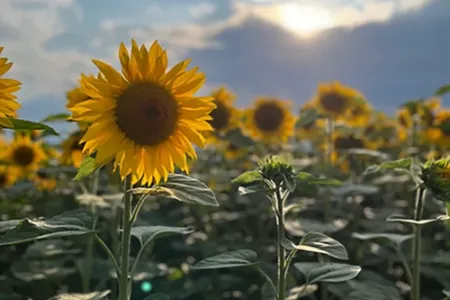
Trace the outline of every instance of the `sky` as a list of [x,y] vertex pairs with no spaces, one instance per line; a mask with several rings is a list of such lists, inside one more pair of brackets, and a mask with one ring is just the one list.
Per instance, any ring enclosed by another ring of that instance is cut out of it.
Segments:
[[[156,39],[168,50],[170,66],[189,56],[207,76],[206,86],[198,94],[208,94],[215,87],[226,84],[238,97],[235,105],[246,108],[258,96],[273,96],[293,101],[296,110],[313,95],[319,82],[338,80],[363,92],[375,108],[391,113],[405,101],[431,95],[441,85],[450,83],[450,0],[184,0],[0,0],[0,44],[5,47],[3,54],[15,63],[8,76],[22,81],[23,87],[18,94],[21,104],[20,117],[36,121],[50,114],[65,112],[65,92],[76,84],[81,73],[96,73],[91,58],[101,59],[118,68],[117,49],[121,41],[129,46],[131,37],[149,46]],[[443,101],[450,106],[450,98]]]

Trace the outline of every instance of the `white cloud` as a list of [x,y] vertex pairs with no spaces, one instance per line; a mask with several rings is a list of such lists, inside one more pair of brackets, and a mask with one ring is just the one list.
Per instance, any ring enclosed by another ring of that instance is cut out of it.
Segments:
[[[46,43],[56,35],[64,33],[66,29],[60,13],[62,8],[80,12],[74,0],[2,0],[1,21],[6,30],[17,33],[13,36],[9,36],[4,41],[0,35],[0,42],[5,48],[4,53],[14,64],[7,76],[23,81],[22,90],[18,93],[20,103],[39,94],[49,94],[61,95],[78,78],[79,74],[89,68],[89,57],[77,51],[69,50],[63,50],[56,52],[49,52],[45,47]],[[38,4],[23,9],[21,5],[31,3]]]
[[216,8],[212,3],[206,2],[204,2],[197,5],[193,6],[188,9],[189,13],[192,17],[197,19],[200,18],[204,17],[211,14],[215,12]]

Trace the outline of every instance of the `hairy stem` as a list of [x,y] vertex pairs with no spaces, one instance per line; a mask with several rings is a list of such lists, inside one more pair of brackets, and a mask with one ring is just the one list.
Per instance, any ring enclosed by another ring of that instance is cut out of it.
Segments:
[[132,212],[132,194],[127,191],[131,189],[131,177],[127,176],[124,186],[125,186],[124,204],[123,213],[122,224],[123,232],[122,230],[121,249],[121,274],[119,284],[119,300],[129,300],[130,285],[129,274],[129,262],[131,238],[131,232],[132,222],[131,218]]
[[[420,271],[421,249],[421,224],[414,224],[414,234],[412,254],[413,258],[412,277],[412,287],[411,300],[420,300]],[[414,220],[419,221],[422,219],[424,205],[426,194],[426,189],[419,187],[417,191],[414,216]]]
[[278,300],[285,300],[285,292],[286,286],[284,272],[285,274],[285,264],[286,252],[284,248],[280,242],[285,238],[284,219],[284,202],[280,191],[280,187],[277,187],[276,190],[277,218],[277,226],[278,238],[277,242],[278,264],[278,274],[277,278]]

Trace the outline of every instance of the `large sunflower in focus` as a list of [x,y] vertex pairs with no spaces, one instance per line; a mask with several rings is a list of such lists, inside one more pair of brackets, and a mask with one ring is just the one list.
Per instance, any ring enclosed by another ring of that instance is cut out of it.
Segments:
[[90,78],[82,75],[81,84],[82,91],[91,98],[70,108],[73,121],[92,122],[81,141],[85,143],[83,151],[88,154],[96,153],[96,165],[103,165],[114,159],[114,166],[119,168],[122,179],[131,174],[133,185],[139,181],[144,185],[167,180],[169,173],[174,172],[176,165],[188,173],[186,157],[197,158],[192,143],[204,148],[205,139],[201,133],[212,130],[210,113],[215,107],[212,97],[195,97],[195,92],[199,90],[205,81],[204,73],[198,73],[198,68],[186,70],[190,60],[181,61],[167,72],[168,61],[166,51],[155,41],[148,50],[143,44],[140,48],[133,39],[130,53],[122,42],[119,49],[119,57],[122,68],[122,74],[103,61],[93,60],[93,62],[100,70],[101,78]]
[[228,90],[223,87],[213,90],[212,95],[216,108],[212,110],[210,114],[211,118],[210,123],[216,133],[223,133],[235,128],[238,126],[239,118],[237,109],[233,107],[233,103],[235,99],[235,95],[231,94]]
[[247,129],[251,136],[266,143],[276,143],[280,142],[285,143],[294,134],[295,122],[295,118],[290,109],[291,103],[288,101],[283,101],[271,98],[260,98],[255,101],[254,106],[245,112],[245,120]]
[[33,172],[37,170],[41,167],[41,163],[47,159],[47,155],[45,151],[42,146],[42,142],[35,142],[31,140],[30,136],[16,136],[12,142],[7,148],[3,158],[12,164],[14,169],[16,167],[21,176],[29,177],[32,176]]
[[[12,66],[12,62],[8,62],[8,59],[4,57],[0,57],[0,99],[1,103],[0,108],[0,125],[7,127],[12,126],[11,121],[6,118],[9,117],[16,117],[16,111],[20,108],[20,104],[16,100],[16,96],[13,94],[18,91],[21,86],[21,82],[16,80],[7,78],[3,78],[3,76]],[[0,47],[0,55],[2,52],[4,47]]]
[[362,95],[356,90],[342,84],[336,81],[334,82],[319,84],[316,96],[315,96],[314,100],[319,111],[321,113],[330,117],[335,118],[341,117],[345,115],[351,107],[354,102],[355,98],[362,98]]
[[62,154],[60,157],[61,163],[65,165],[73,166],[77,168],[79,167],[83,159],[83,153],[82,155],[83,146],[80,142],[84,134],[80,131],[78,131],[73,133],[63,141],[61,145],[62,147]]

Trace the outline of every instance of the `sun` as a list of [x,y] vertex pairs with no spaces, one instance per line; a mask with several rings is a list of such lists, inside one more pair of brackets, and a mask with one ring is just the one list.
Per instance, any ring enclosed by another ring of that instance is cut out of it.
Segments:
[[332,27],[333,23],[331,15],[327,9],[314,6],[304,6],[293,3],[289,3],[278,6],[278,16],[280,24],[287,29],[292,31],[304,37],[311,37],[323,30]]

